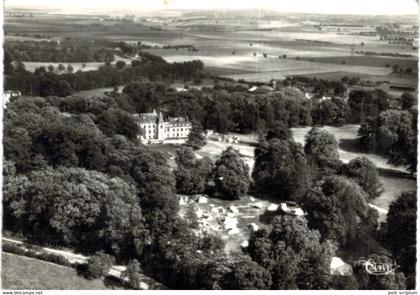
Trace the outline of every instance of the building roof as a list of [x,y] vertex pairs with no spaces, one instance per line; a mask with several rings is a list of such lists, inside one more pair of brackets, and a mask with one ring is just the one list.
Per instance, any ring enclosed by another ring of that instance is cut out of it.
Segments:
[[189,123],[187,119],[183,117],[176,117],[172,118],[169,118],[167,122],[171,124],[182,124]]
[[175,117],[169,118],[166,120],[163,119],[163,115],[160,111],[158,114],[155,110],[151,113],[147,113],[135,114],[133,116],[135,120],[139,121],[140,124],[145,123],[154,123],[165,122],[171,125],[181,125],[190,124],[190,123],[187,118],[181,117]]
[[139,123],[156,123],[160,120],[164,121],[163,120],[163,116],[161,112],[157,113],[155,110],[151,113],[147,113],[135,114],[134,117],[137,120],[141,122]]

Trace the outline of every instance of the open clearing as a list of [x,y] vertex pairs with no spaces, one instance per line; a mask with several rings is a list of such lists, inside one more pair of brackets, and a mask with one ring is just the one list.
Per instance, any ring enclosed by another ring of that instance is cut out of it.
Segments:
[[[381,170],[392,172],[397,172],[395,173],[380,173],[379,177],[384,189],[383,193],[377,198],[372,201],[372,204],[382,209],[379,215],[379,221],[386,221],[386,213],[391,203],[397,199],[403,191],[416,191],[417,188],[415,179],[409,177],[407,170],[403,167],[398,167],[387,163],[387,159],[381,156],[371,153],[366,153],[342,150],[344,149],[340,146],[338,150],[341,161],[346,163],[357,157],[366,157],[371,161]],[[325,126],[321,128],[328,131],[334,135],[339,143],[348,140],[353,140],[357,139],[357,130],[359,129],[359,125],[345,125],[341,127],[335,127]],[[311,128],[309,126],[304,128],[292,128],[293,137],[299,143],[304,144],[304,137]]]
[[225,252],[228,254],[236,251],[240,251],[240,246],[243,241],[248,240],[252,231],[265,226],[260,222],[260,217],[272,203],[256,198],[248,196],[244,196],[239,200],[229,201],[213,198],[206,198],[206,203],[195,202],[194,197],[179,195],[180,201],[180,216],[185,216],[189,208],[194,210],[197,216],[199,225],[197,231],[201,231],[220,236],[225,243]]
[[68,267],[61,266],[31,258],[2,252],[2,285],[3,289],[16,290],[35,290],[62,290],[66,289],[91,290],[103,290],[116,289],[110,286],[108,288],[101,279],[87,280],[77,275],[76,270]]
[[[342,144],[348,141],[353,141],[357,139],[357,132],[360,125],[345,125],[340,127],[325,126],[321,128],[328,131],[334,135],[339,143],[339,155],[341,160],[346,163],[358,157],[366,157],[376,165],[380,171],[380,180],[383,184],[384,190],[381,196],[372,201],[372,204],[382,209],[380,213],[379,220],[383,222],[386,218],[386,213],[391,203],[399,197],[401,193],[405,191],[416,191],[416,183],[415,179],[411,178],[405,167],[399,167],[389,164],[385,157],[372,153],[365,153],[348,149]],[[251,175],[254,164],[254,147],[248,144],[256,143],[258,140],[256,134],[240,135],[242,134],[229,133],[225,139],[235,136],[239,136],[239,143],[231,143],[208,139],[206,145],[196,153],[199,157],[203,157],[207,156],[214,161],[219,157],[222,151],[231,146],[239,151],[242,160],[249,166]],[[304,145],[305,140],[305,136],[312,127],[300,127],[298,128],[291,128],[295,141]],[[212,136],[217,138],[217,134]]]

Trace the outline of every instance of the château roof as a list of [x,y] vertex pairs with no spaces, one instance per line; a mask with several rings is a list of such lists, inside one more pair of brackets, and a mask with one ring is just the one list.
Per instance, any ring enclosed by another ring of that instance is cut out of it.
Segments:
[[155,110],[151,113],[147,113],[135,114],[133,116],[135,120],[137,120],[140,124],[147,123],[154,123],[156,124],[160,122],[161,123],[168,123],[169,125],[178,126],[184,126],[188,124],[192,124],[187,120],[189,119],[182,117],[170,117],[166,119],[168,120],[164,120],[163,115],[160,111],[158,114]]
[[134,118],[140,121],[140,123],[156,123],[160,120],[163,121],[163,116],[161,112],[157,113],[155,110],[151,113],[146,113],[136,114],[135,113]]

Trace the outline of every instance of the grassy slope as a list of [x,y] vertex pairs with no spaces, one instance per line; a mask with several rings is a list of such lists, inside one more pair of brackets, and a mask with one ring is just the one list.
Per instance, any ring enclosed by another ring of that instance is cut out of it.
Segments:
[[2,289],[38,289],[43,290],[58,289],[63,290],[68,289],[91,290],[99,290],[112,289],[112,287],[107,287],[102,280],[98,279],[90,281],[83,278],[77,275],[76,270],[31,258],[19,256],[2,252]]

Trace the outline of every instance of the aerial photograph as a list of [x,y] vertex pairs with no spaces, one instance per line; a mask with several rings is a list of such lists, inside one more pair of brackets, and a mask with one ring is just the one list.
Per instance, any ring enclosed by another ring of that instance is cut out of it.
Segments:
[[417,241],[417,185],[419,10],[418,0],[244,0],[240,1],[144,0],[7,0],[3,1],[2,168],[1,290],[34,290],[106,290],[120,293],[129,290],[302,290],[386,290],[406,290],[404,294],[416,291]]

